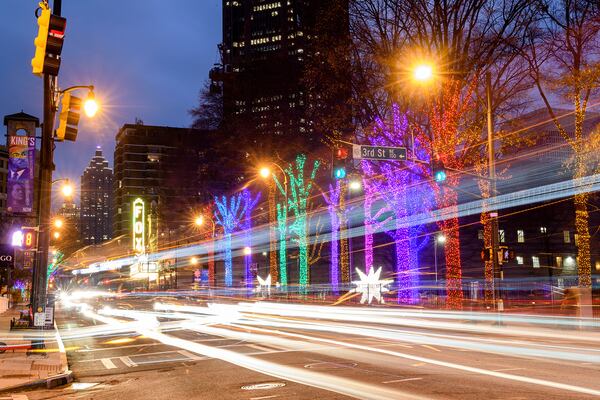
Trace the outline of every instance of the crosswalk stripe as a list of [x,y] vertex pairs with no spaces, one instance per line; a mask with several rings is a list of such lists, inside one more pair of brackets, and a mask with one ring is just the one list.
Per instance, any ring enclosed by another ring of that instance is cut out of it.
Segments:
[[100,360],[106,369],[116,369],[117,367],[112,361],[110,358],[103,358]]
[[201,360],[205,359],[205,358],[198,355],[184,350],[179,350],[178,353],[190,359],[195,360]]
[[124,356],[123,357],[119,357],[119,358],[126,366],[131,367],[136,367],[137,365],[136,363],[132,361],[130,357]]

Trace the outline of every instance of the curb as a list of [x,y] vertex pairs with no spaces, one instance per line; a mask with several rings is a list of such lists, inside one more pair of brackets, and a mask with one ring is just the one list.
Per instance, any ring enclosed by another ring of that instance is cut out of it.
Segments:
[[42,387],[44,386],[49,389],[52,388],[70,383],[73,381],[73,371],[68,371],[63,373],[52,376],[45,379],[41,379],[5,388],[0,389],[0,394],[2,394],[29,389]]
[[27,389],[40,387],[44,386],[49,389],[59,386],[68,384],[73,381],[73,372],[69,368],[65,349],[57,327],[55,322],[54,327],[56,341],[59,349],[61,365],[64,365],[63,372],[44,378],[5,388],[0,388],[0,394],[8,392],[19,391]]

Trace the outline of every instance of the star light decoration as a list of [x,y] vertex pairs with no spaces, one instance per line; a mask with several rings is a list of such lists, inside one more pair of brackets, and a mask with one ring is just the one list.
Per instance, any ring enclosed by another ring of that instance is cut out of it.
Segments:
[[266,278],[267,279],[264,279],[257,275],[258,285],[255,289],[256,294],[257,293],[262,293],[264,288],[265,289],[266,289],[267,294],[270,294],[271,286],[271,277],[270,273]]
[[356,271],[361,279],[357,281],[352,281],[352,284],[356,285],[356,288],[352,289],[349,293],[361,293],[361,298],[360,303],[363,304],[366,302],[371,303],[373,299],[377,300],[380,304],[385,302],[382,296],[383,293],[389,292],[387,286],[394,281],[390,279],[380,279],[382,267],[380,267],[375,271],[372,267],[369,271],[367,275],[362,271],[356,267]]

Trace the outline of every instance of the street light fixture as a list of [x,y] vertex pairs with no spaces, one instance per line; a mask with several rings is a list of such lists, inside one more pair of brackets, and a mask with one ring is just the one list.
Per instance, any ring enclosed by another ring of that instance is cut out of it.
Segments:
[[356,179],[349,181],[349,188],[353,191],[357,191],[361,189],[362,187],[360,180]]
[[196,265],[199,263],[199,259],[197,257],[193,257],[191,259],[190,258],[191,264]]
[[93,91],[93,86],[92,86],[89,92],[85,102],[84,105],[84,110],[87,116],[91,117],[95,116],[96,112],[97,112],[99,107],[97,102],[95,98],[95,95]]
[[251,255],[252,251],[250,247],[246,246],[243,250],[243,254],[247,256],[250,255]]
[[422,83],[426,83],[432,80],[433,76],[433,66],[430,64],[425,64],[425,63],[416,66],[413,71],[413,76],[414,80]]
[[56,218],[54,222],[54,226],[58,229],[62,228],[62,227],[64,224],[63,220],[59,218]]

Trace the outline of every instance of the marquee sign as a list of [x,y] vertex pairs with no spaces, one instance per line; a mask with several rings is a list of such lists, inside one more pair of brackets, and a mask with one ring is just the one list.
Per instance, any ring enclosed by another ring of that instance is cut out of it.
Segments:
[[138,255],[145,253],[145,206],[144,201],[140,198],[134,199],[132,210],[133,233],[132,240],[134,253]]

